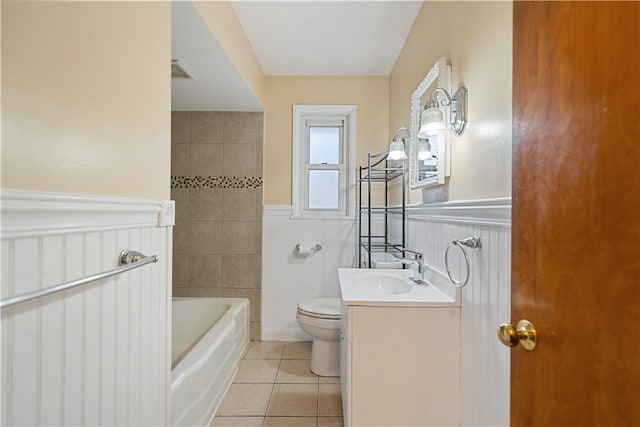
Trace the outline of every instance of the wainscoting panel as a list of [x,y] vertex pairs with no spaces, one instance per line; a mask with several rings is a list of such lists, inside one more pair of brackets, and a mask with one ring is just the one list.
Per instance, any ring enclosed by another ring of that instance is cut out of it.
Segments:
[[[296,319],[297,304],[304,299],[316,297],[339,297],[340,293],[337,272],[338,268],[356,266],[356,224],[354,220],[291,219],[291,206],[265,206],[263,215],[262,278],[262,339],[266,341],[281,340],[310,340],[311,338],[300,328]],[[306,256],[298,255],[294,249],[297,243],[311,246],[319,244],[323,247],[320,251]]]
[[[461,425],[466,426],[509,426],[510,350],[499,343],[496,334],[497,325],[510,319],[510,284],[511,234],[510,221],[511,199],[491,199],[486,200],[436,204],[411,209],[408,218],[408,248],[425,253],[425,262],[437,270],[446,274],[444,256],[446,248],[453,239],[461,239],[474,235],[480,236],[483,246],[478,252],[467,248],[470,264],[470,278],[468,283],[461,291]],[[459,249],[454,247],[450,251],[450,266],[455,279],[463,280],[466,273],[464,258]]]
[[2,309],[2,425],[166,425],[168,421],[170,368],[170,339],[171,261],[173,202],[2,190],[2,299],[117,268],[119,251],[126,248],[138,250],[147,255],[158,255],[159,262],[75,288]]
[[[509,426],[510,350],[499,343],[496,334],[497,324],[510,320],[511,208],[511,198],[494,199],[441,203],[409,208],[407,219],[407,248],[424,253],[426,264],[446,275],[444,254],[448,244],[454,239],[461,239],[474,235],[481,237],[483,247],[480,251],[467,250],[470,262],[470,280],[461,291],[461,353],[452,357],[460,357],[461,369],[461,425],[466,426]],[[310,339],[299,327],[295,318],[297,302],[307,297],[340,296],[336,268],[356,265],[356,221],[289,220],[290,208],[269,206],[264,209],[262,334],[264,340],[289,340]],[[456,247],[450,250],[450,263],[452,274],[460,281],[466,272],[463,256]],[[310,244],[321,243],[323,250],[306,258],[297,258],[292,251],[296,243]],[[392,225],[393,233],[400,233],[399,216]]]

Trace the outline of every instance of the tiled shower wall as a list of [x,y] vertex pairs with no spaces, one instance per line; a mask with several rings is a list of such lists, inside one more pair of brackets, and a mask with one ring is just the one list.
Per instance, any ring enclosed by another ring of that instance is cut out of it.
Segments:
[[174,228],[173,269],[173,295],[196,297],[241,297],[250,299],[251,340],[260,340],[262,196],[263,112],[192,112],[172,112],[171,195],[176,204],[176,224]]

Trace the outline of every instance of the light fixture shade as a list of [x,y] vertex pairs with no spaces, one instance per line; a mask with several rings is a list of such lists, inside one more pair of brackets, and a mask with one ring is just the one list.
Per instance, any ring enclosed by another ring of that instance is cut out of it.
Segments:
[[421,126],[419,131],[417,135],[418,138],[426,138],[430,136],[435,136],[441,131],[446,129],[444,121],[444,117],[442,111],[438,108],[433,107],[425,109],[422,113],[421,118]]
[[430,144],[427,140],[421,139],[422,140],[418,140],[417,149],[417,159],[421,161],[432,159],[433,157],[432,152],[431,154]]
[[394,138],[389,146],[388,158],[392,160],[399,160],[408,159],[404,150],[404,146],[403,142],[401,138]]

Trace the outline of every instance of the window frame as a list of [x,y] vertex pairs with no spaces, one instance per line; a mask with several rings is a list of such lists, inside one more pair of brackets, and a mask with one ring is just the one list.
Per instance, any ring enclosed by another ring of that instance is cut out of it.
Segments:
[[[356,105],[293,105],[293,147],[292,170],[292,218],[343,219],[355,219],[355,164],[356,142]],[[332,121],[334,126],[338,122],[342,122],[341,163],[333,165],[309,164],[309,136],[308,127],[316,126],[324,124],[331,126]],[[308,198],[308,174],[309,170],[339,170],[339,209],[311,209],[307,208]]]

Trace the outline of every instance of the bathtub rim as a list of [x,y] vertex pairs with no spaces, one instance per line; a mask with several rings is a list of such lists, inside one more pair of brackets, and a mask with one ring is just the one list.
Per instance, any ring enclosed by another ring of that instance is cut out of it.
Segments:
[[[171,399],[171,413],[170,417],[171,425],[187,425],[198,424],[209,425],[212,421],[238,370],[239,362],[250,344],[250,301],[246,298],[219,298],[175,297],[176,300],[195,300],[210,299],[226,303],[231,305],[218,323],[214,324],[185,357],[177,364],[170,374],[170,386],[169,395]],[[195,390],[197,397],[185,404],[184,393],[193,389],[189,382],[193,375],[201,375],[201,371],[211,358],[220,358],[215,352],[221,345],[229,350],[224,355],[224,362],[220,364],[221,369],[214,372],[209,371],[204,374],[211,374],[211,380]],[[179,412],[175,409],[173,398],[176,394],[181,402]],[[238,326],[237,317],[243,310],[247,313],[242,319],[242,327]],[[207,401],[211,396],[211,402],[206,410],[199,406],[200,402]],[[213,382],[218,382],[217,392],[211,393]],[[229,339],[230,333],[234,343],[232,347],[225,341]]]
[[[199,334],[195,340],[173,360],[173,330],[172,332],[171,349],[172,353],[171,368],[172,372],[184,358],[188,354],[189,354],[205,335],[208,334],[211,329],[215,327],[218,322],[230,311],[233,306],[233,304],[225,300],[232,299],[230,298],[216,298],[212,297],[208,298],[188,297],[174,297],[172,300],[172,306],[174,301],[207,300],[215,300],[228,305],[226,309],[218,319]],[[173,318],[173,308],[172,310],[172,328],[176,327],[175,326]],[[242,298],[236,298],[235,300],[239,300]]]
[[[194,366],[190,369],[181,366],[187,358],[192,359],[196,356],[190,356],[196,353],[194,350],[200,347],[206,341],[202,341],[209,335],[209,332],[217,328],[221,329],[225,326],[230,327],[230,325],[219,325],[218,321],[208,329],[206,333],[202,336],[200,338],[196,344],[192,346],[190,351],[171,370],[171,384],[170,389],[174,390],[174,383],[178,382],[183,376],[195,370],[195,366],[202,366],[202,361],[197,361],[189,366]],[[246,298],[225,298],[209,297],[205,298],[195,297],[173,297],[172,300],[195,300],[208,299],[226,302],[232,305],[231,306],[220,320],[231,316],[232,313],[236,313],[241,303],[245,302],[248,307],[248,313],[250,313],[250,301]],[[247,327],[249,327],[250,319],[247,319]],[[212,351],[209,351],[205,354],[210,355]],[[178,375],[179,376],[174,379],[174,375]],[[247,350],[244,348],[242,354]],[[248,342],[244,347],[248,347]],[[219,342],[219,339],[214,340]],[[211,349],[211,346],[206,347]]]

